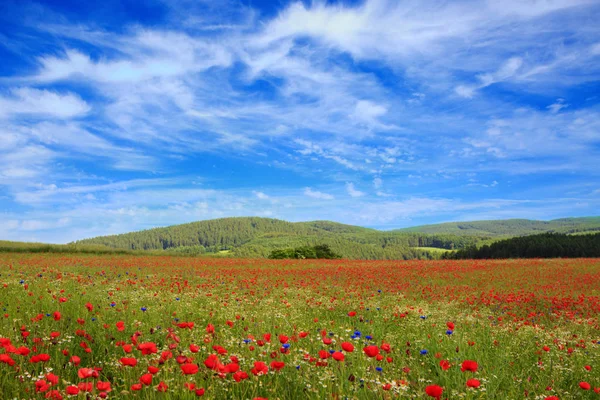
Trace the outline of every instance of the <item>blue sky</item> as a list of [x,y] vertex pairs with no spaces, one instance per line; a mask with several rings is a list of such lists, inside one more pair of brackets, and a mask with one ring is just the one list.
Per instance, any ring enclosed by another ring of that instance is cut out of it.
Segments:
[[447,221],[510,218],[546,219],[600,214],[600,2],[580,0],[494,1],[395,1],[377,0],[344,2],[228,1],[3,1],[0,11],[0,239],[29,240],[62,243],[82,238],[227,216],[263,216],[295,221],[324,219],[384,229]]

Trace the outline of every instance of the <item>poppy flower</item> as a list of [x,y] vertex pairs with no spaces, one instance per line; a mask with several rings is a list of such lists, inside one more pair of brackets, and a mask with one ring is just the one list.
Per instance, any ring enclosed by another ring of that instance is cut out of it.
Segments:
[[587,382],[583,381],[579,383],[580,388],[584,390],[589,390],[591,389],[591,385]]
[[268,367],[264,362],[260,361],[256,361],[255,363],[254,361],[254,366],[251,370],[252,373],[256,376],[262,375],[268,373]]
[[58,384],[59,380],[59,377],[56,375],[52,373],[49,373],[45,375],[46,380],[52,384],[53,385],[54,385]]
[[157,385],[156,390],[160,392],[166,392],[168,389],[168,387],[165,382],[162,381]]
[[75,395],[79,394],[80,390],[77,386],[75,386],[71,385],[66,388],[66,393],[69,395]]
[[472,378],[470,379],[468,379],[466,383],[467,387],[478,388],[480,385],[480,381],[476,379]]
[[443,370],[447,370],[451,368],[451,365],[449,361],[447,360],[440,360],[439,364],[442,369]]
[[140,382],[141,383],[147,386],[151,385],[153,379],[153,375],[149,373],[142,375],[139,380]]
[[228,364],[223,367],[223,372],[232,374],[238,371],[239,369],[240,368],[238,363],[233,362],[229,364]]
[[133,358],[124,357],[120,359],[121,364],[125,366],[128,366],[133,367],[137,365],[137,359]]
[[111,387],[111,383],[107,381],[106,382],[102,381],[97,381],[96,383],[96,387],[99,391],[104,392],[109,392],[112,390]]
[[146,343],[142,343],[137,346],[137,349],[141,351],[143,355],[148,355],[157,353],[158,351],[156,344],[152,342],[144,342]]
[[371,345],[366,347],[363,350],[365,354],[369,357],[375,357],[378,353],[379,355],[379,349],[377,346]]
[[248,379],[249,377],[247,373],[243,371],[238,371],[233,374],[233,377],[236,382],[240,382],[241,380]]
[[221,365],[221,363],[217,355],[213,354],[208,356],[208,358],[204,361],[204,365],[208,368],[213,370],[218,369],[219,365]]
[[425,388],[425,390],[426,394],[431,397],[438,399],[440,399],[442,395],[443,391],[443,387],[436,385],[430,385]]
[[341,345],[342,349],[347,352],[349,352],[349,353],[354,351],[354,347],[352,343],[348,342],[343,342]]
[[478,368],[478,366],[477,362],[470,360],[464,360],[461,366],[461,371],[463,372],[468,371],[472,372],[476,372]]
[[282,369],[285,365],[285,363],[280,361],[272,361],[270,365],[271,369],[278,371]]
[[332,358],[337,361],[344,361],[344,359],[345,357],[343,353],[338,351],[339,352],[335,352],[332,354]]
[[195,364],[182,364],[180,367],[182,371],[185,375],[192,375],[197,373],[199,369],[197,365]]

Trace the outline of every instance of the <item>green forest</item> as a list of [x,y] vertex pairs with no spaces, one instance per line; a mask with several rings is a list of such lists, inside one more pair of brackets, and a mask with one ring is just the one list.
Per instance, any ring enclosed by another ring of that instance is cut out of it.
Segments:
[[459,236],[455,235],[384,231],[326,221],[299,222],[293,223],[276,219],[253,217],[239,217],[203,221],[118,235],[106,236],[77,241],[73,244],[104,246],[109,248],[131,250],[160,250],[176,254],[217,254],[225,252],[229,255],[237,257],[268,257],[273,250],[295,248],[304,246],[327,245],[334,252],[345,258],[362,259],[392,259],[439,258],[438,253],[416,248],[423,247],[441,248],[452,250],[474,245],[490,237],[480,236]]
[[325,245],[344,258],[359,259],[428,259],[439,258],[444,254],[437,249],[455,250],[468,249],[472,251],[508,237],[536,234],[541,232],[580,233],[600,230],[600,217],[568,218],[549,221],[537,221],[520,219],[488,221],[460,222],[425,226],[399,230],[385,231],[327,221],[298,222],[294,223],[276,219],[255,217],[238,217],[202,221],[117,235],[105,236],[77,241],[71,245],[87,246],[134,251],[155,251],[181,255],[213,255],[268,258],[273,251]]
[[600,233],[575,235],[571,235],[556,233],[545,233],[542,234],[512,238],[498,241],[491,244],[486,244],[480,247],[470,246],[455,252],[446,252],[442,257],[449,259],[488,259],[517,258],[555,258],[600,257]]
[[454,222],[430,225],[426,225],[418,226],[396,230],[396,232],[415,232],[435,234],[443,234],[478,236],[499,237],[509,237],[531,235],[543,233],[562,233],[566,234],[592,232],[600,232],[600,217],[581,217],[579,218],[564,218],[547,221],[520,219],[494,220],[488,221]]

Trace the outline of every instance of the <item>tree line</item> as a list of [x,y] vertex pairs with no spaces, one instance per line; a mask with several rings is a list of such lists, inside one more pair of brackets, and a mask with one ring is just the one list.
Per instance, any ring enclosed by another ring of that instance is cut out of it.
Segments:
[[541,234],[521,237],[516,237],[495,242],[491,244],[487,244],[480,247],[470,246],[452,253],[448,252],[441,257],[448,259],[493,259],[516,258],[567,258],[590,257],[600,257],[600,233],[592,234],[570,235],[555,233],[545,233]]

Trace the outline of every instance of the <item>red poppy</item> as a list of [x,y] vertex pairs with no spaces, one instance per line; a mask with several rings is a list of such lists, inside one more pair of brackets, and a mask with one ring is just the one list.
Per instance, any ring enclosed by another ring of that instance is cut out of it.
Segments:
[[447,370],[451,368],[451,365],[449,361],[447,360],[440,360],[439,364],[442,369],[443,370]]
[[354,347],[352,343],[347,342],[343,342],[341,345],[342,349],[347,352],[352,352],[354,351]]
[[466,383],[467,387],[478,388],[480,385],[480,381],[476,379],[472,378],[470,379],[468,379]]
[[100,391],[105,392],[109,392],[112,390],[111,387],[111,383],[107,381],[105,382],[101,381],[97,381],[96,384],[96,388]]
[[478,366],[477,362],[470,360],[464,360],[461,366],[461,371],[463,372],[468,371],[472,372],[476,372],[478,368]]
[[156,386],[157,391],[162,392],[166,392],[168,388],[169,387],[165,384],[166,383],[162,381]]
[[270,365],[271,369],[278,371],[282,369],[285,365],[285,363],[280,361],[272,361]]
[[182,371],[185,375],[192,375],[197,373],[199,369],[197,364],[182,364],[180,367]]
[[442,398],[441,397],[443,392],[443,388],[441,386],[435,385],[430,385],[425,388],[425,390],[426,394],[431,397],[438,399]]
[[80,391],[80,389],[76,386],[75,386],[71,385],[73,386],[68,386],[66,389],[66,393],[69,395],[77,395]]
[[133,358],[130,358],[124,357],[120,359],[121,364],[125,366],[128,366],[133,367],[137,365],[137,359]]
[[147,386],[152,385],[153,375],[149,373],[142,375],[139,380],[140,382],[141,383]]
[[251,371],[255,376],[262,375],[268,373],[268,367],[264,362],[260,361],[256,361],[255,363],[254,361],[254,369],[253,367]]
[[241,380],[248,379],[249,377],[247,373],[243,371],[238,371],[233,374],[233,377],[236,382],[240,382]]
[[365,354],[369,357],[375,357],[378,353],[379,355],[379,349],[377,346],[371,345],[366,347],[363,350]]

